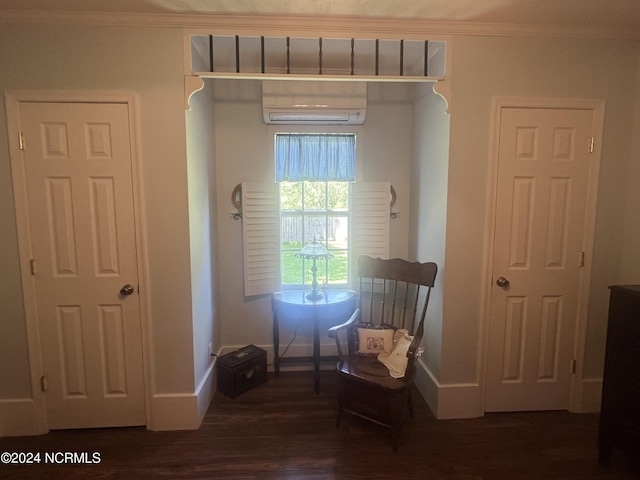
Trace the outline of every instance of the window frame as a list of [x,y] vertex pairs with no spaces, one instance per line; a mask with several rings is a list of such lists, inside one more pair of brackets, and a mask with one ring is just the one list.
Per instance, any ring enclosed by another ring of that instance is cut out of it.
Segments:
[[[363,169],[363,160],[364,130],[362,126],[348,125],[270,125],[268,129],[268,157],[270,169],[270,177],[278,186],[278,192],[280,192],[279,182],[276,181],[275,166],[275,140],[277,134],[353,134],[355,138],[356,160],[356,181],[362,179]],[[354,277],[353,267],[354,263],[352,258],[353,252],[353,237],[352,233],[353,225],[353,191],[352,186],[354,182],[349,182],[349,202],[347,215],[348,221],[348,241],[347,250],[349,259],[347,263],[347,284],[328,284],[327,289],[348,289],[352,288]],[[307,288],[307,284],[296,285],[282,284],[283,274],[282,242],[280,242],[279,254],[280,270],[280,288],[286,290]],[[279,204],[278,217],[281,229],[282,210]]]
[[[348,205],[346,211],[337,211],[326,208],[326,197],[325,200],[325,208],[321,210],[309,210],[287,211],[283,212],[281,204],[279,210],[279,217],[281,228],[283,218],[293,218],[300,217],[302,220],[303,236],[302,240],[303,246],[310,240],[309,232],[305,232],[306,219],[316,217],[323,217],[325,220],[325,233],[327,224],[329,217],[338,217],[347,219],[347,244],[345,248],[330,248],[328,244],[328,239],[320,241],[329,252],[347,252],[347,277],[345,283],[332,283],[323,284],[323,288],[332,289],[341,289],[350,287],[351,283],[351,263],[350,253],[352,253],[351,229],[352,217],[352,182],[343,182],[348,184]],[[281,237],[280,247],[281,263],[281,289],[301,289],[309,287],[311,283],[304,283],[305,279],[304,271],[309,268],[308,262],[311,260],[301,259],[300,267],[303,283],[295,284],[285,284],[282,280],[284,280],[284,265],[282,259],[284,253],[294,251],[283,248],[283,243]],[[330,259],[323,259],[318,261],[318,271],[328,271]],[[322,182],[326,184],[336,181],[328,180]],[[304,184],[302,190],[302,199],[304,199]],[[297,181],[292,183],[304,183],[308,181]],[[322,269],[320,266],[320,261],[325,265]]]

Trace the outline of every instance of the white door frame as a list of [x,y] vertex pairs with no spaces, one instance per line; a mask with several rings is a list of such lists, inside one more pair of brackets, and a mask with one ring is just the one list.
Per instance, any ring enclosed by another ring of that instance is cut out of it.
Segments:
[[590,169],[588,182],[583,241],[585,267],[581,272],[577,315],[575,333],[574,357],[576,361],[576,373],[572,375],[569,412],[583,412],[588,399],[583,398],[583,372],[586,336],[586,329],[591,279],[599,175],[601,158],[605,103],[600,99],[547,98],[515,97],[495,97],[492,103],[491,130],[489,160],[489,197],[490,205],[488,209],[485,234],[485,243],[484,266],[485,278],[483,284],[483,304],[481,318],[482,345],[480,362],[482,411],[485,412],[485,403],[490,314],[492,285],[493,248],[495,236],[497,186],[501,112],[508,108],[565,109],[591,110],[593,114],[592,134],[595,138],[594,149],[590,158]]
[[129,114],[129,131],[131,153],[134,212],[137,264],[139,279],[140,317],[141,322],[146,421],[147,426],[151,425],[151,372],[150,353],[148,275],[146,248],[147,243],[144,225],[143,185],[142,180],[139,114],[138,95],[132,92],[82,91],[45,91],[28,90],[5,92],[5,103],[9,141],[10,159],[16,216],[19,257],[30,367],[32,392],[34,404],[32,424],[35,430],[34,434],[48,433],[45,398],[40,383],[43,371],[39,333],[35,285],[33,277],[30,273],[31,247],[31,237],[28,214],[28,199],[23,157],[19,139],[20,125],[19,107],[21,103],[118,103],[127,105]]

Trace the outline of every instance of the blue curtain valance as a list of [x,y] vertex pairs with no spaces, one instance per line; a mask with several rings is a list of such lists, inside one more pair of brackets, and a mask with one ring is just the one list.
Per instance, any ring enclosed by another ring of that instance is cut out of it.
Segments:
[[318,180],[339,181],[355,181],[355,134],[277,134],[275,144],[276,174],[276,181],[314,181]]

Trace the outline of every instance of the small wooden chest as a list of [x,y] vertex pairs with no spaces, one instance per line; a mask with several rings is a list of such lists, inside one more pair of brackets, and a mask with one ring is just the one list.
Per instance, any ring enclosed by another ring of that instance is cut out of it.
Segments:
[[217,365],[217,388],[230,397],[233,398],[262,383],[267,380],[267,368],[266,351],[253,345],[249,345],[219,357]]

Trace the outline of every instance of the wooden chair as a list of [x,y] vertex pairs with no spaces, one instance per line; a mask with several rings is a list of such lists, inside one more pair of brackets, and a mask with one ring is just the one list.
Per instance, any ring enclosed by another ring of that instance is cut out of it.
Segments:
[[329,336],[335,339],[340,359],[337,365],[337,371],[341,378],[337,424],[339,428],[343,412],[347,412],[391,429],[393,450],[397,451],[401,426],[407,415],[414,416],[410,391],[415,375],[415,360],[422,352],[421,343],[424,330],[424,322],[431,289],[434,284],[437,268],[435,263],[413,263],[400,259],[385,260],[361,255],[358,259],[359,293],[359,306],[347,322],[329,329]]

